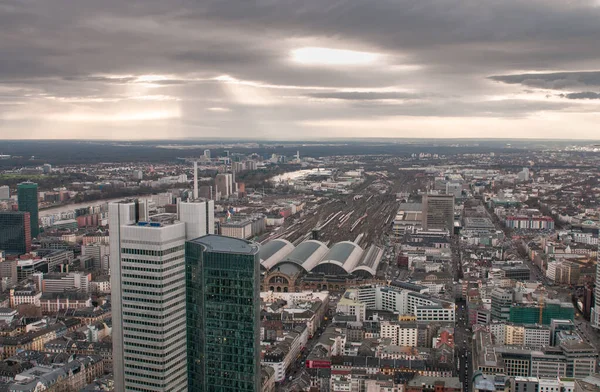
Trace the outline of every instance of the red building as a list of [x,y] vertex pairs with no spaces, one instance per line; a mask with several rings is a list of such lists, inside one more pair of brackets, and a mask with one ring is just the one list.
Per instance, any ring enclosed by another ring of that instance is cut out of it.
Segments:
[[84,215],[77,217],[77,223],[78,227],[95,227],[99,225],[99,214],[87,214],[89,215]]
[[402,254],[399,254],[397,258],[397,263],[398,267],[405,268],[407,269],[408,268],[409,260],[408,256],[406,256]]

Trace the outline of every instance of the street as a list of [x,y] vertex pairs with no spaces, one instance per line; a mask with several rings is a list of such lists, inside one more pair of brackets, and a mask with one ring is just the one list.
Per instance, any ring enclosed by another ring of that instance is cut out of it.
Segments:
[[472,378],[472,332],[471,332],[468,320],[468,315],[465,302],[461,300],[456,302],[457,307],[456,312],[455,335],[455,355],[457,360],[458,376],[463,382],[463,386],[464,392],[470,391]]
[[583,340],[593,346],[597,351],[600,347],[600,332],[596,330],[591,327],[590,323],[577,313],[574,322],[576,330]]

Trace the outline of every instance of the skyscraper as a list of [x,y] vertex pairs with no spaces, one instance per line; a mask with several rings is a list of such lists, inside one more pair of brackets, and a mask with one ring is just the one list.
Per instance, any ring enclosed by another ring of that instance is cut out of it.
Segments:
[[214,232],[214,202],[201,200],[179,203],[178,214],[160,214],[149,217],[146,203],[131,200],[109,204],[111,282],[113,318],[113,346],[115,391],[137,391],[176,392],[187,391],[187,384],[185,296],[185,240]]
[[31,252],[31,237],[30,216],[29,212],[17,211],[0,211],[0,249],[10,254],[23,254]]
[[186,242],[186,280],[188,359],[188,391],[201,392],[215,391],[230,392],[260,392],[260,340],[259,323],[260,301],[259,293],[260,277],[260,263],[257,245],[244,240],[214,235],[209,235]]
[[109,209],[112,301],[114,377],[116,391],[154,391],[158,392],[175,391],[186,391],[187,379],[185,309],[185,260],[184,255],[185,233],[185,223],[173,221],[146,222],[139,219],[144,215],[143,206],[136,201],[110,203]]
[[231,173],[221,173],[216,176],[215,181],[215,188],[217,193],[220,193],[221,197],[228,197],[232,194],[233,190],[233,177]]
[[599,240],[597,249],[596,272],[595,283],[594,296],[595,304],[591,311],[590,322],[591,326],[596,329],[600,329],[600,242]]
[[30,216],[30,221],[31,237],[37,237],[39,233],[39,225],[38,202],[38,186],[36,183],[28,182],[18,184],[17,196],[18,194],[18,207],[19,211],[29,212]]
[[204,152],[204,157],[209,160],[211,159],[211,153],[210,149],[205,149]]
[[194,239],[209,234],[214,234],[214,200],[203,200],[199,199],[185,202],[180,202],[178,205],[178,219],[181,221],[186,223],[186,239]]
[[438,194],[427,194],[423,196],[423,204],[422,225],[425,230],[436,229],[443,229],[447,230],[452,234],[454,226],[454,195]]

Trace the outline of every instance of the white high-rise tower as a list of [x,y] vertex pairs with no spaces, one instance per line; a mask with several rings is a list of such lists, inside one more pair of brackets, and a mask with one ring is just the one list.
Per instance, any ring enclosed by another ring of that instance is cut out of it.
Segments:
[[154,392],[187,391],[187,364],[185,282],[185,240],[214,232],[214,201],[194,201],[179,203],[178,215],[155,217],[145,217],[146,206],[135,201],[123,201],[109,204],[112,306],[113,371],[116,391],[150,391]]

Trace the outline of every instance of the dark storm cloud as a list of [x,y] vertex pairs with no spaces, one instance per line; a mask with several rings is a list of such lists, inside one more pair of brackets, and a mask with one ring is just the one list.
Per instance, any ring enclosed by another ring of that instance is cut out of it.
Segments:
[[490,79],[501,82],[511,84],[519,84],[531,87],[554,89],[561,89],[577,87],[595,87],[600,86],[600,71],[590,71],[586,72],[567,72],[545,73],[538,73],[511,75],[505,75],[491,76]]
[[[526,118],[528,114],[546,111],[577,113],[578,105],[588,111],[594,106],[577,100],[596,100],[595,92],[600,84],[600,72],[579,72],[600,69],[600,8],[590,0],[501,0],[369,0],[302,0],[211,0],[176,2],[161,0],[8,0],[0,1],[0,95],[5,119],[15,122],[38,114],[55,118],[57,113],[110,114],[115,111],[140,110],[141,106],[130,102],[141,100],[179,103],[165,108],[182,114],[177,126],[185,134],[186,127],[212,129],[226,125],[227,132],[279,130],[294,121],[401,116],[495,117]],[[364,67],[297,64],[290,60],[290,51],[302,47],[321,47],[370,52],[381,56],[377,62]],[[564,101],[521,99],[524,85],[535,95],[538,89],[558,90],[543,93],[555,98],[564,91]],[[142,78],[149,75],[161,75],[155,81]],[[163,110],[158,104],[148,110]],[[0,125],[0,139],[6,135]]]
[[592,100],[596,99],[600,99],[600,93],[591,92],[587,91],[589,92],[582,92],[565,94],[561,94],[560,96],[568,99],[588,99]]

